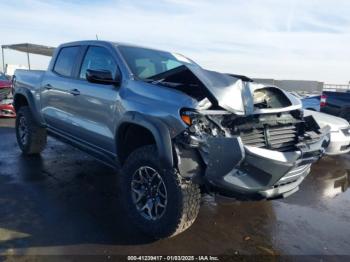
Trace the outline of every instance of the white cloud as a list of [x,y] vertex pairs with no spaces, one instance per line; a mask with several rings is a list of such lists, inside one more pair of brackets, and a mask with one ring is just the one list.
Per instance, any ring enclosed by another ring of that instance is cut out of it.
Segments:
[[[97,32],[100,39],[128,42],[179,52],[192,58],[204,67],[220,71],[245,74],[249,76],[285,79],[310,79],[342,84],[350,80],[350,50],[349,46],[350,38],[350,1],[338,0],[336,4],[331,0],[291,0],[287,1],[269,0],[264,1],[256,0],[189,1],[181,0],[144,1],[111,0],[103,1],[80,1],[73,3],[58,0],[49,2],[37,0],[13,0],[0,3],[2,25],[0,29],[0,44],[28,42],[50,45],[57,45],[63,42],[85,39],[94,39]],[[16,62],[19,58],[8,54],[8,58]],[[44,63],[42,59],[34,59],[38,66]]]

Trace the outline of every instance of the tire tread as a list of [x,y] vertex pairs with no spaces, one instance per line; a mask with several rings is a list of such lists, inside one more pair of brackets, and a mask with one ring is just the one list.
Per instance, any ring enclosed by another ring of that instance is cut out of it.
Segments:
[[27,155],[32,155],[41,153],[44,149],[46,145],[47,141],[47,133],[46,128],[40,126],[36,123],[28,106],[22,106],[19,110],[17,114],[18,115],[18,119],[16,119],[16,130],[18,125],[17,121],[19,120],[19,116],[23,114],[26,119],[27,125],[28,125],[29,133],[29,145],[25,146],[20,144],[21,143],[17,137],[18,141],[18,142],[23,153]]
[[[176,212],[176,220],[163,225],[158,225],[156,230],[153,230],[141,224],[140,219],[135,218],[139,215],[127,211],[130,217],[143,232],[157,238],[172,237],[188,229],[194,222],[199,212],[201,195],[199,186],[193,183],[189,180],[184,179],[177,170],[174,168],[171,170],[163,170],[169,178],[173,179],[173,183],[176,188],[176,193],[181,200],[178,206],[170,206],[169,208],[177,209],[180,212]],[[133,165],[138,164],[140,160],[149,159],[154,162],[159,162],[158,157],[158,153],[154,145],[148,145],[137,149],[130,154],[123,167],[122,172],[122,176],[129,176]],[[123,197],[126,199],[127,190],[125,190],[126,184],[121,189],[123,192]],[[124,179],[127,177],[123,177],[120,179]]]

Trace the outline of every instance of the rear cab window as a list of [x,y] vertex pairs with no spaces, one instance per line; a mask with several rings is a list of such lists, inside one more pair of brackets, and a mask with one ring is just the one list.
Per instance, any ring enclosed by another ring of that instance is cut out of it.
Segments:
[[63,47],[60,51],[58,55],[54,66],[53,71],[58,74],[65,77],[71,77],[74,69],[77,57],[79,53],[80,47],[78,46],[74,46],[70,47]]

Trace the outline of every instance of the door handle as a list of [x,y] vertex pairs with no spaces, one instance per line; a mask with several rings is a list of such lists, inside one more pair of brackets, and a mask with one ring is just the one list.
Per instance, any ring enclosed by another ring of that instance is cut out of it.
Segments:
[[69,91],[69,93],[75,96],[80,95],[80,91],[77,89],[73,89]]
[[54,88],[49,84],[48,84],[43,87],[47,90],[50,90]]

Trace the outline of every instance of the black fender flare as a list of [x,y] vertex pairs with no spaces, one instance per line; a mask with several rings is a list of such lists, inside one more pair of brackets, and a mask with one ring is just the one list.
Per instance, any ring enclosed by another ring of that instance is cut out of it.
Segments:
[[13,101],[13,105],[17,113],[18,109],[18,105],[19,106],[17,103],[19,95],[20,96],[24,96],[28,104],[30,110],[34,119],[40,126],[44,126],[44,122],[40,115],[40,112],[37,107],[35,101],[33,94],[28,89],[21,87],[17,88],[15,90]]
[[[126,126],[126,124],[133,124],[141,126],[145,128],[151,132],[155,140],[157,149],[158,150],[159,158],[161,164],[164,169],[168,169],[173,168],[174,162],[173,157],[173,153],[172,142],[169,130],[167,126],[164,122],[157,118],[149,116],[136,112],[127,112],[120,120],[118,125],[116,129],[116,133],[117,145],[118,143],[119,135],[123,130],[123,126]],[[118,149],[117,154],[118,156]]]

